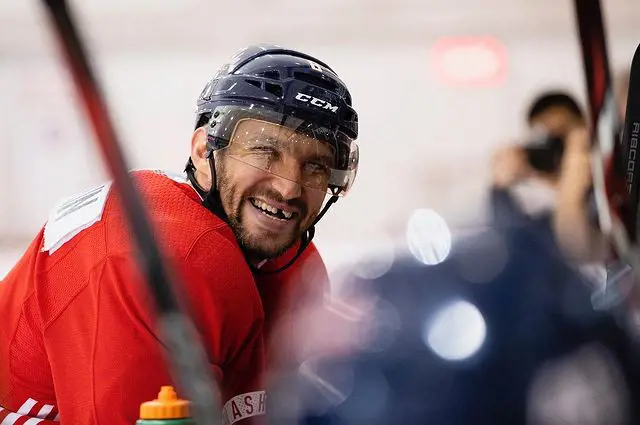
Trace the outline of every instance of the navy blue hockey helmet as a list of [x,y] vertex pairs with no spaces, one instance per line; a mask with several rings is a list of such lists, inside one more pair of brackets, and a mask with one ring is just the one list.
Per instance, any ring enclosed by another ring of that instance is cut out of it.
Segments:
[[[305,161],[301,177],[296,175],[296,181],[310,188],[323,190],[335,195],[345,195],[354,182],[358,164],[358,147],[355,141],[358,135],[358,117],[352,106],[351,96],[345,84],[328,65],[311,56],[275,45],[260,44],[245,48],[234,55],[229,63],[223,66],[205,86],[197,101],[197,122],[202,122],[203,115],[208,118],[208,149],[215,150],[225,149],[230,156],[247,164],[285,178],[292,178],[278,172],[271,158],[277,150],[279,160],[288,157]],[[256,136],[256,122],[260,130]]]

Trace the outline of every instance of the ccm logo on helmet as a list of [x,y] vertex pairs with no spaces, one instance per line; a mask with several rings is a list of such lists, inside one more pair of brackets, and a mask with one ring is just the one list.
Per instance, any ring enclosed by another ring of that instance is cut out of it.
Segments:
[[315,106],[320,107],[324,109],[331,110],[332,112],[337,113],[338,107],[332,105],[328,102],[324,100],[305,94],[298,92],[294,99],[307,103],[310,103]]

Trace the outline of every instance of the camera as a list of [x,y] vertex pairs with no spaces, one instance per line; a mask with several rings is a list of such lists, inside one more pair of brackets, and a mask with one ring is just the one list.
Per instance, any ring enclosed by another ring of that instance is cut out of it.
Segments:
[[555,173],[560,167],[565,145],[564,138],[544,131],[535,131],[523,148],[528,162],[531,167],[536,170],[547,173]]

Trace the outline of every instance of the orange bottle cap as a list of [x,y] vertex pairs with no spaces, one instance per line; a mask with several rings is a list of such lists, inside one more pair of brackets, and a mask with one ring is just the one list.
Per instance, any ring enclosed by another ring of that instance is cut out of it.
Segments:
[[178,399],[176,392],[172,386],[162,386],[157,399],[149,402],[142,403],[140,407],[140,419],[175,419],[188,418],[191,416],[190,411],[190,404],[187,400]]

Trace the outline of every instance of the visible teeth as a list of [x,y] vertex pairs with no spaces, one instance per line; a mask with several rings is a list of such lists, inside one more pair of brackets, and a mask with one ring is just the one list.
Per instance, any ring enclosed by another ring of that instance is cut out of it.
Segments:
[[277,208],[271,206],[263,202],[259,201],[256,202],[256,203],[258,207],[264,210],[272,213],[275,214],[277,213]]
[[257,207],[263,210],[275,215],[279,213],[278,212],[282,214],[285,218],[286,219],[290,219],[293,215],[293,213],[282,210],[272,206],[262,201],[252,199],[252,203]]

